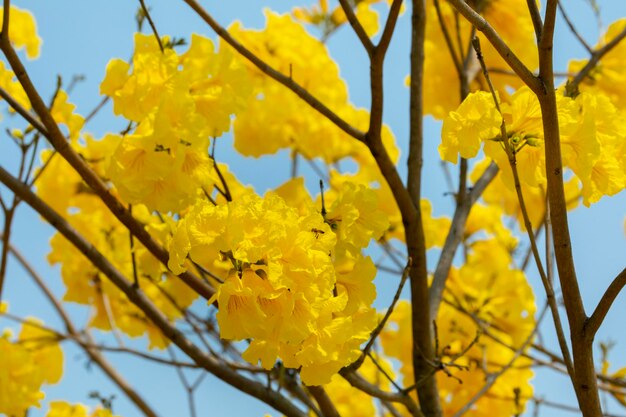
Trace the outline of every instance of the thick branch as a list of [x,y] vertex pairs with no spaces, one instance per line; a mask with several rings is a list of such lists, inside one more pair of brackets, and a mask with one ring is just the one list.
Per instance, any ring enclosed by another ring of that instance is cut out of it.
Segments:
[[432,365],[435,358],[432,330],[432,321],[430,315],[426,249],[422,215],[420,207],[421,193],[421,178],[423,162],[423,118],[424,48],[426,20],[426,0],[414,0],[412,12],[410,94],[408,178],[406,190],[415,213],[411,216],[403,216],[408,255],[412,260],[410,271],[410,279],[412,318],[412,337],[413,347],[412,356],[415,381],[422,381],[417,390],[421,410],[427,417],[437,417],[442,415],[438,388]]
[[97,268],[110,279],[112,283],[124,293],[133,304],[137,306],[156,327],[196,363],[220,379],[238,389],[266,403],[287,416],[305,417],[304,413],[283,396],[271,390],[259,382],[249,379],[232,370],[212,357],[205,354],[171,323],[140,289],[135,287],[90,243],[83,238],[71,225],[30,190],[0,166],[0,181],[34,209],[43,217],[82,253]]
[[598,417],[602,415],[593,355],[593,335],[585,334],[585,325],[587,320],[576,274],[572,251],[563,181],[563,174],[558,117],[553,75],[553,36],[555,27],[557,0],[548,0],[544,20],[544,30],[539,46],[539,76],[546,89],[535,91],[541,106],[545,146],[546,173],[548,186],[548,196],[554,241],[555,257],[569,325],[573,356],[574,374],[572,379],[580,407],[584,417]]

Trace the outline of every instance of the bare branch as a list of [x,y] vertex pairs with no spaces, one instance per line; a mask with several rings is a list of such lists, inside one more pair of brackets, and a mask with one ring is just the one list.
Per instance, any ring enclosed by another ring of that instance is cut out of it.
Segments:
[[144,14],[147,19],[155,37],[158,43],[161,53],[165,53],[164,48],[162,41],[155,24],[152,18],[148,9],[145,4],[144,0],[139,0],[141,8],[142,8]]
[[480,196],[495,177],[498,171],[497,165],[492,162],[474,185],[470,192],[468,197],[463,200],[462,204],[456,207],[450,227],[435,270],[433,279],[429,291],[429,297],[430,313],[433,318],[437,317],[440,304],[442,299],[446,281],[458,246],[461,243],[466,222],[471,208]]
[[373,346],[377,337],[384,328],[394,309],[400,297],[401,293],[408,278],[411,264],[410,258],[409,261],[404,269],[397,289],[391,303],[382,319],[371,333],[369,341],[363,349],[359,358],[354,362],[345,368],[354,371],[355,371],[360,367]]
[[508,137],[504,116],[502,114],[498,97],[491,81],[480,47],[480,43],[478,38],[474,38],[473,42],[481,68],[486,79],[497,110],[502,115],[501,131],[501,135],[504,141],[504,146],[513,175],[515,188],[518,200],[531,246],[536,265],[541,278],[542,283],[546,292],[548,303],[550,307],[560,347],[569,373],[574,376],[574,368],[566,341],[564,332],[552,284],[545,272],[539,253],[532,225],[527,211],[517,168],[516,153],[507,139]]
[[361,42],[367,53],[371,56],[374,49],[374,45],[365,31],[354,12],[352,5],[350,4],[348,0],[338,0],[346,16],[349,23],[357,36]]
[[309,391],[318,404],[321,411],[324,417],[341,417],[339,413],[324,388],[320,386],[307,386],[308,391]]
[[566,88],[566,94],[571,95],[576,92],[580,84],[590,73],[597,65],[603,57],[618,45],[626,36],[626,27],[618,35],[605,45],[593,52],[591,58],[572,80],[567,83]]
[[626,284],[626,267],[613,280],[603,295],[593,313],[586,323],[585,330],[589,337],[593,337],[600,327],[611,306],[619,294]]
[[[564,20],[572,33],[583,46],[590,54],[595,53],[591,47],[582,36],[575,27],[573,23],[570,19],[563,6],[562,5],[560,0],[558,0],[557,4],[560,12]],[[528,0],[531,1],[533,0]]]
[[488,392],[498,379],[513,366],[514,362],[521,356],[532,341],[547,310],[548,304],[546,303],[539,316],[533,329],[524,342],[515,352],[512,358],[496,373],[487,375],[487,381],[475,395],[458,411],[454,415],[454,417],[460,417],[470,410],[479,399]]
[[537,41],[538,43],[541,38],[543,30],[543,24],[539,10],[538,3],[537,5],[537,0],[527,0],[528,9],[530,14],[534,29]]
[[355,372],[342,370],[340,373],[351,385],[369,395],[384,401],[395,402],[403,404],[411,414],[413,417],[425,417],[422,412],[411,398],[411,397],[403,393],[393,393],[381,390],[380,388],[375,385],[370,383]]

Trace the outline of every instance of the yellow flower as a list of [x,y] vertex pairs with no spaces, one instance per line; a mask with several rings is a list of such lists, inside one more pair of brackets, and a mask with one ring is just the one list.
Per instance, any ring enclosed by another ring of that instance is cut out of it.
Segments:
[[442,129],[442,141],[439,147],[439,153],[442,159],[453,163],[457,163],[457,154],[464,158],[472,158],[478,153],[482,141],[492,138],[498,134],[501,122],[501,116],[496,110],[492,95],[486,92],[479,91],[471,94],[463,101],[456,111],[451,111],[444,121]]
[[82,404],[71,404],[64,401],[51,401],[49,407],[46,417],[120,417],[118,416],[114,416],[110,410],[101,408],[97,408],[89,415],[89,408]]
[[75,140],[77,139],[84,124],[84,118],[74,112],[76,106],[68,102],[68,96],[66,92],[62,90],[59,90],[54,100],[51,110],[51,114],[57,123],[62,123],[66,125],[69,131],[69,136],[70,140]]
[[63,363],[63,354],[58,342],[57,336],[40,327],[42,322],[34,319],[28,319],[23,326],[17,341],[11,342],[8,334],[0,335],[0,413],[8,415],[23,415],[28,408],[40,406],[39,402],[45,397],[41,389],[43,383],[52,384],[56,383],[61,379]]
[[[10,10],[10,14],[9,37],[13,46],[19,49],[24,48],[29,59],[34,59],[38,57],[40,52],[40,48],[42,41],[37,33],[36,22],[32,14],[27,10],[21,9],[15,6],[11,5]],[[3,22],[3,8],[0,6],[0,26]]]

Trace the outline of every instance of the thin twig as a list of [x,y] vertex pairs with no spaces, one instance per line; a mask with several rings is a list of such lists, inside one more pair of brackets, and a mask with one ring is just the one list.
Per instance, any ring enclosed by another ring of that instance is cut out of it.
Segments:
[[618,35],[605,45],[593,52],[590,59],[572,80],[567,82],[566,89],[566,95],[574,95],[578,90],[580,84],[590,73],[597,65],[603,57],[618,45],[626,36],[626,27]]
[[585,332],[589,333],[589,337],[593,337],[600,327],[611,306],[621,291],[626,285],[626,267],[615,277],[601,298],[591,317],[588,320],[585,327]]
[[155,37],[158,43],[161,53],[165,53],[164,47],[162,43],[161,37],[160,37],[155,24],[152,18],[148,9],[145,4],[144,0],[139,0],[142,9],[144,14],[147,19]]
[[[590,54],[594,54],[593,48],[588,44],[584,38],[578,31],[575,27],[573,23],[570,19],[563,6],[562,5],[560,0],[557,1],[558,8],[564,20],[572,33],[583,46]],[[534,1],[530,0],[528,1]]]
[[546,303],[543,308],[532,331],[521,346],[517,350],[512,357],[498,372],[487,375],[487,381],[479,391],[458,411],[454,415],[454,417],[460,417],[472,408],[477,401],[493,386],[498,379],[500,377],[511,368],[514,363],[523,353],[532,341],[539,327],[539,325],[543,319],[548,308],[548,304]]
[[474,38],[473,42],[479,62],[493,98],[497,111],[502,116],[501,133],[508,158],[510,167],[513,173],[516,192],[527,231],[536,265],[541,278],[542,283],[546,292],[559,343],[568,371],[573,377],[574,373],[574,367],[571,359],[559,313],[553,288],[544,270],[536,242],[532,225],[530,221],[524,198],[518,173],[515,152],[512,148],[508,140],[504,115],[502,113],[497,95],[490,78],[489,73],[485,64],[480,46],[480,42],[478,38]]

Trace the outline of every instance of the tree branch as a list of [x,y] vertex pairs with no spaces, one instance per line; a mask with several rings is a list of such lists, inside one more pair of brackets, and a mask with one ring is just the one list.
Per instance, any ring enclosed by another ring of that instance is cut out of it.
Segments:
[[456,207],[450,227],[435,270],[433,279],[429,291],[429,305],[431,317],[436,318],[438,314],[439,309],[442,299],[445,286],[457,247],[461,243],[466,222],[471,208],[498,173],[498,166],[492,162],[474,185],[469,193],[468,197],[464,199],[462,203]]
[[596,66],[603,57],[620,43],[626,36],[626,27],[618,35],[605,45],[593,52],[591,58],[572,80],[567,83],[566,88],[566,95],[572,95],[577,91],[580,84]]
[[318,404],[323,416],[326,417],[341,417],[339,413],[324,388],[320,386],[307,386],[308,391],[309,391]]
[[566,311],[569,324],[573,356],[574,372],[572,380],[579,404],[584,417],[598,417],[602,415],[593,355],[593,335],[585,334],[585,324],[587,320],[576,274],[572,251],[563,181],[563,173],[558,116],[553,73],[553,38],[556,18],[557,0],[548,0],[544,20],[544,30],[539,46],[539,76],[546,89],[536,91],[542,114],[545,148],[546,174],[556,262]]
[[351,4],[346,0],[338,0],[346,16],[349,23],[362,44],[369,56],[371,56],[374,50],[374,45],[365,31],[363,27],[355,14]]
[[543,24],[537,2],[537,0],[527,0],[527,4],[535,32],[537,43],[541,38],[543,30]]
[[375,385],[370,383],[355,372],[342,370],[340,373],[351,386],[373,397],[386,401],[400,403],[404,405],[413,417],[426,417],[410,396],[403,393],[395,393],[384,391]]
[[596,334],[600,327],[611,306],[619,294],[626,284],[626,267],[616,276],[603,295],[591,316],[588,320],[585,327],[585,333],[592,337]]

